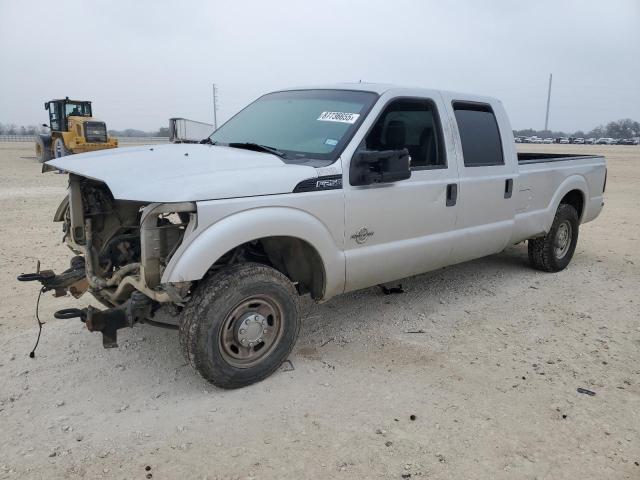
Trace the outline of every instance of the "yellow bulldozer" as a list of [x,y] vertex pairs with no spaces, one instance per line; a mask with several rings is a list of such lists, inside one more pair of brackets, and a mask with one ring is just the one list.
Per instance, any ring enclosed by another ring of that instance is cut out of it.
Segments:
[[91,102],[87,101],[70,100],[67,96],[65,99],[58,99],[45,102],[44,106],[49,113],[49,125],[42,125],[50,129],[50,133],[36,135],[36,155],[39,161],[43,163],[51,159],[73,154],[118,147],[118,140],[108,136],[105,123],[93,117]]

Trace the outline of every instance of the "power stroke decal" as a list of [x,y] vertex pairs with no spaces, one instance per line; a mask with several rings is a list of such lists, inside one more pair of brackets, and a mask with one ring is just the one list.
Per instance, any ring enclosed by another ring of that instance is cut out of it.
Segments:
[[356,231],[350,238],[356,241],[356,243],[361,244],[365,243],[368,239],[370,237],[374,235],[374,231],[369,231],[366,227],[362,227]]
[[319,191],[339,189],[342,189],[342,175],[329,175],[305,180],[297,184],[293,191],[295,193]]

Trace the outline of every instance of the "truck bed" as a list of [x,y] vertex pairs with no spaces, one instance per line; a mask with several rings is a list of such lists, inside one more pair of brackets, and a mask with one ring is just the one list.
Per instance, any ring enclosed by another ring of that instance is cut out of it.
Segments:
[[563,161],[579,159],[593,159],[599,157],[595,155],[567,154],[544,153],[540,153],[518,152],[518,164],[524,164],[541,163]]
[[567,192],[574,189],[584,193],[584,205],[579,213],[581,224],[595,219],[602,209],[604,184],[606,176],[606,164],[603,156],[595,155],[556,154],[550,153],[518,153],[519,169],[518,184],[514,191],[516,213],[513,243],[548,232],[559,202]]

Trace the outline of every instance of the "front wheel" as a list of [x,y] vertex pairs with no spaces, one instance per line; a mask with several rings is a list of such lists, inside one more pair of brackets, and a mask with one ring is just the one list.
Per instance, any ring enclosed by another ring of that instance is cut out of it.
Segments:
[[549,272],[555,272],[563,270],[570,262],[575,250],[578,238],[579,218],[576,210],[572,205],[566,204],[560,204],[549,232],[543,237],[528,240],[528,254],[530,262],[534,268]]
[[51,160],[50,137],[45,137],[41,135],[36,134],[35,141],[35,151],[37,159],[41,163]]
[[180,342],[186,358],[206,380],[221,388],[239,388],[262,380],[277,370],[291,352],[298,335],[300,322],[298,293],[288,278],[275,269],[257,263],[246,263],[225,267],[201,282],[181,315],[180,326]]

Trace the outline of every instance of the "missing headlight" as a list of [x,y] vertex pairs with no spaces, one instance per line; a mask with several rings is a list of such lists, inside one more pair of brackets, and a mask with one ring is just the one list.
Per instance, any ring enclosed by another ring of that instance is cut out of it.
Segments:
[[143,211],[141,222],[141,237],[142,259],[145,281],[147,285],[153,288],[159,284],[161,275],[169,260],[181,243],[186,230],[191,223],[195,223],[196,219],[195,213],[196,209],[195,203],[186,202],[174,204],[152,204],[146,207]]

